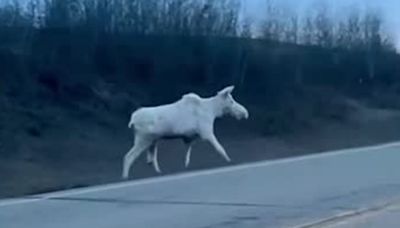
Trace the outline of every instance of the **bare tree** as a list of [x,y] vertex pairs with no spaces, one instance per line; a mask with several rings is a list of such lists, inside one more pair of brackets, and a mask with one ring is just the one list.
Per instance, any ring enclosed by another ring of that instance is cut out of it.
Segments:
[[286,24],[284,34],[284,41],[289,43],[298,44],[299,42],[299,30],[300,30],[299,26],[300,26],[299,22],[299,18],[297,14],[298,13],[295,13],[291,15],[288,15],[287,23]]
[[252,23],[250,19],[251,18],[245,17],[247,18],[244,18],[240,26],[240,29],[239,36],[243,38],[252,38],[253,34],[252,29]]
[[365,14],[363,25],[364,25],[364,42],[366,46],[367,52],[368,77],[371,79],[375,78],[376,66],[376,58],[379,54],[382,48],[382,39],[381,35],[382,23],[382,17],[376,12],[370,11]]
[[265,3],[265,10],[266,8],[264,19],[261,23],[261,27],[262,37],[267,40],[277,41],[281,41],[284,36],[285,24],[282,7],[278,5],[275,1],[271,0],[266,0]]
[[316,12],[314,20],[315,36],[315,41],[317,45],[323,47],[328,47],[326,48],[332,47],[333,43],[333,23],[330,17],[329,11],[328,10],[328,6],[322,3],[318,4],[320,5],[316,5]]
[[302,43],[307,45],[311,45],[315,44],[315,28],[313,22],[313,18],[311,15],[306,15],[303,19],[301,35],[302,33]]

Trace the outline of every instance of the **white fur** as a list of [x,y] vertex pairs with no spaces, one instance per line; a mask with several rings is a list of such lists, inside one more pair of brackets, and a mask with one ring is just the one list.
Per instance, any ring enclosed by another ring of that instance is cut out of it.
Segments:
[[200,138],[211,143],[219,154],[229,162],[230,159],[225,150],[214,135],[214,123],[215,119],[224,115],[229,114],[239,119],[243,118],[247,119],[249,115],[245,107],[236,102],[233,98],[231,94],[234,88],[233,86],[229,86],[219,92],[215,96],[208,98],[203,98],[193,93],[186,94],[179,100],[173,103],[154,107],[149,107],[141,108],[132,113],[128,126],[134,129],[135,135],[134,145],[124,158],[122,176],[125,179],[129,177],[129,172],[130,168],[143,151],[147,151],[147,163],[153,163],[154,168],[157,172],[161,172],[157,160],[157,141],[167,137],[178,137],[183,138],[188,148],[185,159],[185,166],[189,166],[192,146],[195,139]]

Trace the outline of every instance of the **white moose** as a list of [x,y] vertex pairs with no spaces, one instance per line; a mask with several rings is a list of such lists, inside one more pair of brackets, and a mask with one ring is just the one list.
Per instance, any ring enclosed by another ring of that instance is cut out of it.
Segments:
[[214,133],[214,122],[216,118],[229,114],[233,116],[239,120],[243,118],[247,119],[249,115],[245,107],[235,101],[231,94],[235,86],[229,86],[218,92],[215,96],[207,98],[202,98],[196,94],[192,93],[186,94],[179,100],[173,103],[154,107],[146,107],[140,108],[132,113],[128,127],[133,128],[135,136],[134,145],[125,156],[123,160],[123,165],[122,178],[127,179],[129,175],[130,168],[135,161],[143,152],[147,151],[147,162],[152,164],[157,173],[161,172],[158,164],[157,155],[157,142],[162,139],[182,139],[188,148],[185,158],[185,166],[188,167],[190,159],[193,142],[198,138],[210,142],[219,154],[223,156],[227,162],[231,161],[225,150],[218,141]]

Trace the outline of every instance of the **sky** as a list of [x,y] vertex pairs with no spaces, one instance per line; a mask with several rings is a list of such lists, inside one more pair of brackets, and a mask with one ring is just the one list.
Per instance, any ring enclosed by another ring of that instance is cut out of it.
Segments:
[[[314,4],[321,3],[326,4],[334,9],[334,14],[339,16],[345,14],[346,10],[354,6],[357,6],[363,9],[371,8],[380,10],[385,19],[387,23],[386,28],[390,33],[393,37],[396,43],[397,48],[400,49],[400,0],[276,0],[274,1],[287,6],[300,12],[304,12]],[[256,20],[262,19],[263,9],[266,0],[242,0],[244,4],[243,3],[244,10]]]

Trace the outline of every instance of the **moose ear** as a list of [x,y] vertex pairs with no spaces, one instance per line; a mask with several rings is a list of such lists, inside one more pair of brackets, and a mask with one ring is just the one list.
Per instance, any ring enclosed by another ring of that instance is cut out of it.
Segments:
[[217,93],[220,95],[227,95],[231,94],[234,89],[234,86],[229,86],[227,87]]

